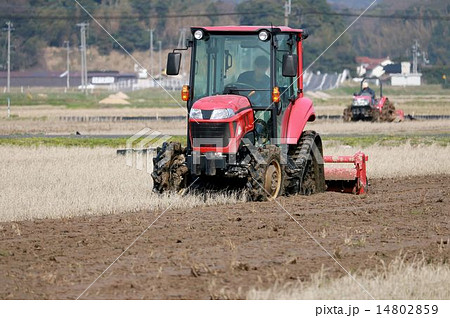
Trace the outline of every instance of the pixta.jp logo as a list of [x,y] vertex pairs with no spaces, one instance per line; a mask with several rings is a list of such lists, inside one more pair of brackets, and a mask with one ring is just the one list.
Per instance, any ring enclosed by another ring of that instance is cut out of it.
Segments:
[[153,170],[153,158],[156,154],[156,149],[169,140],[171,136],[162,133],[158,131],[153,130],[149,128],[144,128],[129,138],[127,139],[125,153],[127,166],[133,167],[133,159],[135,159],[135,168],[142,171],[146,165],[146,172],[150,174]]

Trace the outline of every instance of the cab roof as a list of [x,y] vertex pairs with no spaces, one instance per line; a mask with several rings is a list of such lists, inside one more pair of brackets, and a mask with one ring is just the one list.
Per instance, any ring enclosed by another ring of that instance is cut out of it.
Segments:
[[283,26],[213,26],[209,27],[201,26],[197,26],[195,27],[191,27],[191,30],[200,29],[211,32],[256,32],[262,29],[265,29],[270,30],[271,28],[280,30],[282,32],[303,33],[305,31],[302,29],[294,29],[289,27]]

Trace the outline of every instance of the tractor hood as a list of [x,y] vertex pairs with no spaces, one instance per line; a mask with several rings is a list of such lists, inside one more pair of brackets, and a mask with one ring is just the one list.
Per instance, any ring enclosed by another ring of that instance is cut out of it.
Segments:
[[353,99],[361,99],[370,101],[371,100],[371,96],[365,95],[358,95],[353,97],[355,98]]
[[232,109],[235,114],[243,110],[251,107],[248,98],[243,96],[237,95],[229,95],[218,95],[205,97],[200,99],[194,103],[192,108],[203,110],[228,109]]

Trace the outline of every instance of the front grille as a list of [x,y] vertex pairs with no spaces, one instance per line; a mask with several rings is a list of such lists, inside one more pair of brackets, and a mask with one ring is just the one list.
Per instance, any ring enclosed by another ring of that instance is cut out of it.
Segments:
[[365,115],[365,116],[369,115],[371,108],[370,106],[352,106],[351,110],[352,110],[353,115]]
[[193,146],[195,147],[210,146],[225,147],[229,144],[230,132],[229,127],[229,123],[206,123],[202,122],[198,123],[194,122],[191,122],[191,135],[193,139]]

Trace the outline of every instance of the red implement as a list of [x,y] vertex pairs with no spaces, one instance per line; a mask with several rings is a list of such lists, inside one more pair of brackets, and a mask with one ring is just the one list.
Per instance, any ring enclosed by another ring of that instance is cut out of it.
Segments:
[[357,194],[363,194],[367,192],[368,188],[368,184],[366,172],[366,163],[368,160],[368,156],[361,152],[357,152],[354,156],[324,156],[324,163],[354,163],[354,168],[333,168],[325,167],[325,177],[328,191],[333,191]]

